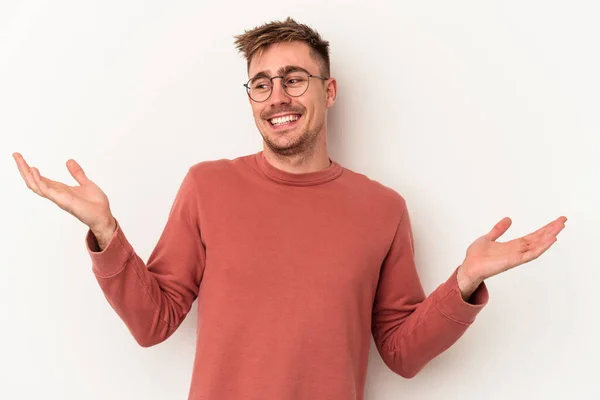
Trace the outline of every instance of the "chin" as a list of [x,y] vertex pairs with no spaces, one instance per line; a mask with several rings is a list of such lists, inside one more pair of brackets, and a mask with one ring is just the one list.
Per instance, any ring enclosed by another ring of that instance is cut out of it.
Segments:
[[282,155],[290,156],[303,153],[313,146],[317,139],[317,129],[310,131],[306,125],[306,121],[302,121],[306,115],[303,115],[298,122],[303,122],[300,124],[295,124],[286,129],[273,127],[270,122],[262,120],[262,123],[258,125],[264,141],[271,150],[276,153]]
[[312,138],[307,134],[295,133],[295,136],[288,136],[284,137],[280,136],[279,137],[267,136],[268,140],[265,141],[268,147],[274,152],[283,156],[291,156],[304,153],[315,144],[316,138]]
[[288,138],[284,139],[282,138],[275,138],[269,137],[269,140],[267,140],[269,147],[275,151],[285,153],[302,146],[299,146],[302,142],[296,138]]

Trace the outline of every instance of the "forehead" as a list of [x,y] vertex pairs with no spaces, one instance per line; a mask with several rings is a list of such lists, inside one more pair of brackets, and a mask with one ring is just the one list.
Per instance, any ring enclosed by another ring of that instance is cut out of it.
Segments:
[[310,47],[306,43],[300,42],[285,42],[274,44],[263,50],[261,54],[256,55],[252,58],[247,75],[252,76],[260,71],[267,71],[271,75],[275,75],[279,69],[288,65],[295,65],[303,67],[312,73],[318,73],[318,64],[311,55]]

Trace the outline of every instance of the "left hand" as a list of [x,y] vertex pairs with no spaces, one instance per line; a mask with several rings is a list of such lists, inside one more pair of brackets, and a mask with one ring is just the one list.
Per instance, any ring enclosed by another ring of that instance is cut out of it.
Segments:
[[520,265],[536,259],[553,245],[557,240],[557,235],[565,227],[566,217],[561,216],[538,230],[527,235],[507,242],[495,242],[499,237],[506,232],[512,222],[509,217],[505,217],[494,226],[491,231],[475,240],[467,249],[465,260],[459,268],[457,277],[463,298],[468,297],[483,280]]

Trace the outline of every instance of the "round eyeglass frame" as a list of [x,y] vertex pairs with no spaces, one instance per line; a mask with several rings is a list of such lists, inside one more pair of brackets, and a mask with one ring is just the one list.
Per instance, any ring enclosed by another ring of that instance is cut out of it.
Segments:
[[[243,85],[246,89],[247,94],[250,99],[255,102],[260,103],[267,101],[271,96],[273,92],[274,85],[273,84],[273,80],[277,78],[281,78],[282,80],[282,86],[285,92],[288,96],[295,97],[299,97],[306,93],[309,87],[310,83],[310,78],[316,78],[320,79],[324,81],[328,80],[329,78],[321,76],[315,75],[302,71],[295,71],[282,76],[283,75],[275,76],[270,78],[266,77],[271,83],[269,95],[263,100],[258,101],[253,98],[250,94],[249,82],[256,78],[251,78]],[[297,73],[299,72],[308,75],[307,84],[305,89],[300,95],[291,95],[287,90],[286,86],[283,82],[285,76],[293,73]]]

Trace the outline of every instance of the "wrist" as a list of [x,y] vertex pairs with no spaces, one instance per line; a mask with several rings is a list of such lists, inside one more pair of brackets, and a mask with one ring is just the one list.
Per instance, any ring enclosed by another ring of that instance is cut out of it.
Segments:
[[459,289],[461,293],[463,300],[467,301],[471,295],[479,286],[483,282],[483,278],[475,277],[469,274],[469,269],[468,264],[463,263],[458,269],[456,277]]
[[92,233],[95,237],[101,251],[107,246],[115,231],[116,231],[117,225],[115,218],[111,215],[104,223],[89,227]]
[[112,230],[114,233],[114,229],[116,229],[116,223],[115,219],[112,215],[108,215],[100,220],[100,221],[94,224],[90,224],[89,226],[90,230],[94,233],[105,233]]

